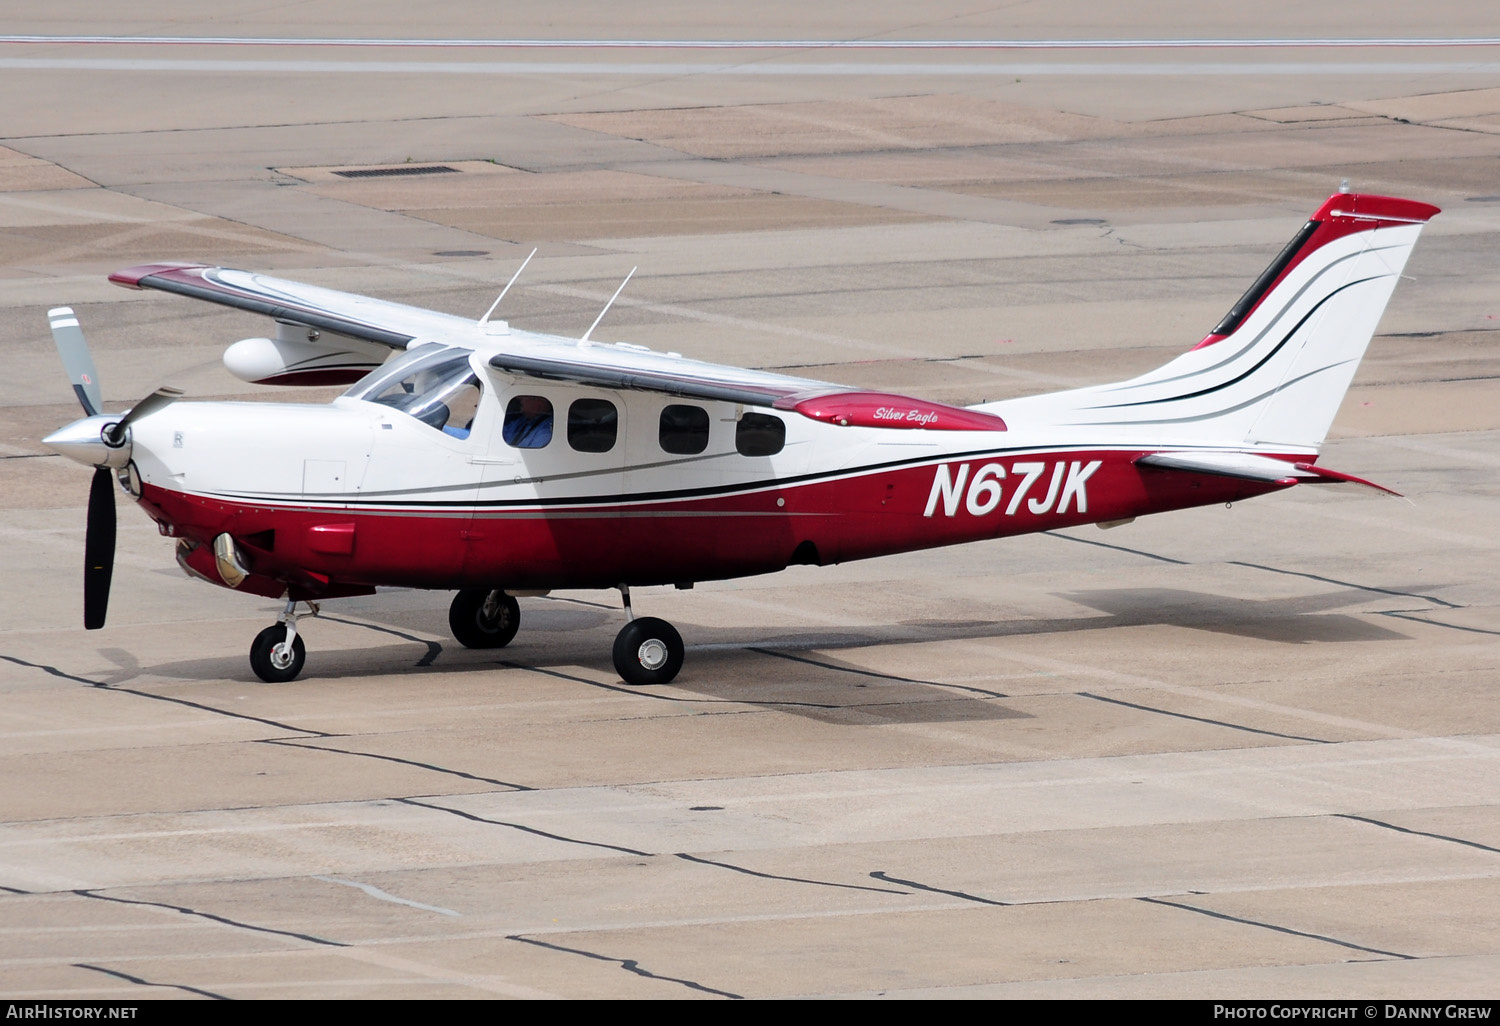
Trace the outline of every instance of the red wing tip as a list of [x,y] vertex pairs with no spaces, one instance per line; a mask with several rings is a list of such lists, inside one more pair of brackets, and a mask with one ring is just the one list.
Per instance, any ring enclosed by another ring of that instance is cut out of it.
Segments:
[[1318,478],[1326,481],[1358,484],[1397,497],[1405,497],[1400,493],[1387,487],[1357,476],[1335,471],[1306,462],[1299,462],[1294,464],[1295,469],[1314,475]]
[[828,393],[803,399],[795,395],[784,397],[773,404],[775,408],[792,410],[807,418],[841,426],[904,429],[1006,431],[1006,425],[1002,418],[985,412],[881,392],[849,391]]
[[1338,217],[1409,223],[1424,223],[1440,212],[1441,208],[1431,204],[1403,198],[1369,194],[1335,193],[1312,216],[1311,220],[1322,221]]
[[205,268],[212,265],[196,263],[172,262],[162,262],[138,265],[119,270],[109,275],[110,282],[121,287],[140,290],[146,287],[141,284],[142,279],[152,275],[173,271]]

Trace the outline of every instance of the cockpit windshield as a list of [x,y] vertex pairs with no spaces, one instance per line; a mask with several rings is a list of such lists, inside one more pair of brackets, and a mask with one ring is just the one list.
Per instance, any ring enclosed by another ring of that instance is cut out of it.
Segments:
[[354,385],[344,394],[348,397],[388,406],[407,414],[429,426],[459,438],[467,438],[480,400],[481,384],[469,364],[470,351],[433,344],[427,344],[408,351]]

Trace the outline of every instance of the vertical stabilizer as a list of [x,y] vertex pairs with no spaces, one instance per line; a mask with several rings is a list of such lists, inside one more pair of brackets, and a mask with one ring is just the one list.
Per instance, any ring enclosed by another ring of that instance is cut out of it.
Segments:
[[1325,202],[1215,328],[1196,347],[1157,370],[1125,382],[1033,399],[1059,421],[1081,426],[1148,427],[1161,441],[1300,450],[1314,450],[1324,439],[1423,225],[1440,210],[1429,204],[1391,197],[1338,193]]

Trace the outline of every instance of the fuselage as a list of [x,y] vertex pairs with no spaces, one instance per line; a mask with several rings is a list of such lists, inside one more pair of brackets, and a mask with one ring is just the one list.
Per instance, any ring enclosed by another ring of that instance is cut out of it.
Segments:
[[[773,572],[793,563],[824,564],[1241,499],[1281,486],[1205,475],[1162,474],[1132,462],[1153,447],[1151,440],[1014,424],[1006,431],[931,431],[837,426],[774,410],[499,375],[471,350],[446,350],[447,374],[380,369],[331,404],[177,403],[133,425],[133,460],[139,503],[178,544],[185,566],[219,584],[210,546],[228,534],[249,577],[240,588],[268,595],[337,596],[379,587],[548,589],[680,584]],[[550,407],[550,437],[518,435],[524,409]]]

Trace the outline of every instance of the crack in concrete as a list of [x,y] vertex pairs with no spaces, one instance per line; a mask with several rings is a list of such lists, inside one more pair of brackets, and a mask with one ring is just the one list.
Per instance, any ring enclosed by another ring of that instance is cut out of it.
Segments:
[[1016,903],[986,898],[960,891],[942,888],[907,879],[894,877],[883,871],[874,871],[869,874],[872,878],[911,887],[918,890],[947,895],[990,906],[1010,907]]
[[121,979],[140,986],[173,989],[199,995],[216,1000],[233,1000],[224,995],[184,984],[173,984],[153,982],[121,971],[84,963],[73,963],[73,967],[97,972]]
[[435,641],[425,640],[410,634],[385,626],[327,615],[319,614],[319,618],[342,624],[364,628],[393,635],[402,639],[425,645],[428,651],[414,666],[425,667],[433,664],[442,651],[442,645]]
[[348,944],[302,933],[251,924],[184,906],[141,899],[131,899],[106,895],[91,889],[76,889],[69,892],[79,896],[123,904],[167,909],[184,915],[201,918],[224,925],[246,930],[291,938],[329,947],[350,947]]
[[637,960],[620,958],[550,943],[519,935],[510,935],[506,939],[528,944],[560,952],[578,955],[595,960],[615,963],[627,971],[645,978],[678,984],[691,989],[731,999],[743,999],[743,995],[718,989],[686,979],[668,976],[656,973],[641,967]]
[[674,854],[677,858],[694,863],[726,869],[748,876],[770,880],[803,883],[828,887],[880,893],[903,895],[908,892],[886,888],[880,888],[795,877],[756,871],[747,868],[679,852]]
[[[1007,694],[980,688],[882,673],[857,667],[844,666],[833,663],[825,662],[768,648],[751,647],[747,650],[760,654],[827,669],[896,682],[946,688],[973,693],[991,698],[1009,698]],[[847,708],[840,706],[818,706],[826,708]]]
[[491,819],[446,806],[419,801],[410,797],[393,799],[401,803],[451,814],[474,822],[505,827],[553,840],[574,844],[605,849],[631,855],[645,857],[654,857],[655,853],[643,851],[618,845],[575,838],[546,831],[518,823]]
[[1147,903],[1185,910],[1225,921],[1257,927],[1281,933],[1325,942],[1351,949],[1404,960],[1415,960],[1417,956],[1388,951],[1354,943],[1323,935],[1299,930],[1274,924],[1219,912],[1183,903],[1145,896],[1139,896],[1135,900]]
[[1335,817],[1356,821],[1403,833],[1431,838],[1471,847],[1490,852],[1500,853],[1500,849],[1478,842],[1452,836],[1409,828],[1363,816],[1347,813],[1333,813]]
[[1211,718],[1195,716],[1188,714],[1134,703],[1086,692],[1076,692],[1077,696],[1148,712],[1259,734],[1281,738],[1323,744],[1334,743],[1324,739],[1287,734]]
[[271,744],[308,750],[361,757],[390,762],[454,776],[465,779],[507,788],[514,791],[534,791],[536,788],[440,766],[435,764],[383,754],[301,743],[297,740],[285,739],[255,739],[254,743]]
[[35,663],[12,656],[0,654],[0,659],[19,665],[40,670],[63,679],[87,685],[94,689],[130,695],[184,706],[202,711],[262,724],[295,733],[321,737],[336,736],[327,732],[297,727],[274,720],[243,713],[239,713],[190,700],[133,689],[77,676],[46,664]]

